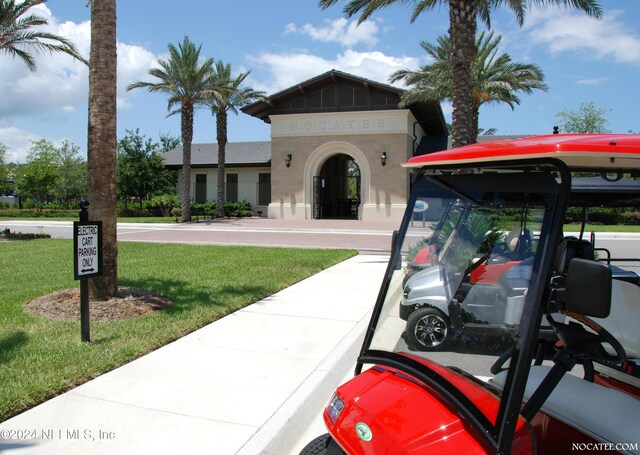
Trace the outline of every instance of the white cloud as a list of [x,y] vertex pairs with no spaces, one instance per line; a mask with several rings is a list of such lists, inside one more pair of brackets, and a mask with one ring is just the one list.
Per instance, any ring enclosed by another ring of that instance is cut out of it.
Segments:
[[269,95],[287,88],[332,69],[338,70],[379,82],[385,83],[393,72],[403,68],[417,68],[419,63],[418,58],[389,56],[379,51],[367,52],[359,52],[351,50],[347,50],[337,55],[334,59],[327,59],[307,52],[289,53],[274,53],[264,52],[257,56],[248,56],[254,67],[260,67],[271,75],[268,81],[261,83],[253,83],[254,88],[266,91]]
[[597,86],[602,84],[603,83],[608,81],[610,79],[607,77],[600,77],[598,78],[594,78],[577,80],[576,83],[580,85],[584,85]]
[[295,33],[309,36],[313,40],[323,42],[330,42],[337,43],[345,47],[350,48],[360,43],[366,44],[370,47],[374,45],[378,42],[377,34],[379,29],[376,22],[368,20],[358,25],[356,21],[348,21],[345,17],[332,20],[326,19],[324,27],[317,27],[309,23],[299,26],[293,23],[289,23],[285,28],[284,34]]
[[[32,50],[28,50],[36,60],[37,72],[30,72],[22,60],[4,54],[0,56],[2,63],[0,67],[0,92],[4,101],[0,106],[0,116],[7,118],[15,116],[37,114],[41,116],[51,116],[64,115],[69,106],[76,106],[86,100],[87,86],[87,69],[85,65],[63,54],[38,53]],[[70,22],[59,23],[45,5],[38,5],[29,10],[49,20],[49,25],[42,29],[64,37],[74,43],[82,55],[88,56],[90,36],[90,25],[88,21],[77,24]]]
[[[7,146],[11,161],[24,162],[31,145],[31,141],[41,139],[44,124],[49,130],[52,125],[77,120],[77,115],[87,111],[88,93],[88,67],[64,54],[32,53],[37,65],[37,71],[31,72],[22,61],[4,54],[0,55],[0,120],[0,141]],[[126,87],[133,82],[146,79],[148,70],[157,63],[157,56],[141,46],[118,42],[117,46],[118,62],[117,103],[119,110],[130,106],[134,93],[126,91]],[[45,5],[39,5],[29,10],[48,19],[47,31],[64,37],[72,41],[80,53],[88,59],[90,48],[90,21],[75,23],[70,21],[59,22]],[[33,127],[26,127],[33,131],[26,131],[24,125],[18,126],[25,117]]]
[[[0,91],[3,101],[0,105],[0,117],[7,119],[20,116],[36,115],[42,118],[55,118],[64,117],[81,109],[86,109],[88,93],[88,67],[64,54],[33,53],[37,66],[37,71],[31,73],[21,60],[11,58],[5,54],[1,56],[2,62],[0,69]],[[118,104],[120,108],[127,106],[132,95],[126,91],[127,85],[145,77],[148,71],[158,58],[143,47],[119,42],[117,47],[118,57]],[[34,12],[48,19],[47,31],[64,37],[72,41],[82,55],[88,58],[90,47],[90,21],[85,21],[79,24],[69,21],[59,23],[45,5],[38,5]]]
[[592,19],[582,12],[550,7],[542,9],[533,7],[527,17],[524,29],[529,32],[532,43],[546,46],[553,54],[570,53],[578,53],[582,57],[603,60],[610,60],[621,63],[640,63],[640,37],[629,30],[622,21],[623,12],[616,10],[608,11],[601,20]]
[[289,87],[293,85],[327,71],[333,68],[333,63],[321,57],[305,53],[274,53],[264,52],[257,56],[248,56],[247,58],[252,62],[254,67],[259,66],[268,72],[271,76],[269,82],[262,82],[256,81],[253,85],[254,89],[263,90],[270,94]]
[[126,90],[127,86],[134,82],[149,79],[148,73],[149,69],[156,65],[158,57],[146,49],[142,47],[119,42],[117,47],[118,59],[118,87],[117,91],[118,95],[118,108],[126,108],[130,104],[129,99],[133,94]]
[[6,146],[8,152],[6,158],[6,162],[24,162],[32,145],[32,141],[36,141],[42,139],[27,131],[12,126],[0,124],[0,142]]

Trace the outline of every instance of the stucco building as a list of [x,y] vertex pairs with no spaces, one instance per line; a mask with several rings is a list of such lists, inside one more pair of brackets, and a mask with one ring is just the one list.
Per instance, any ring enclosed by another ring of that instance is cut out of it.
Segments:
[[[447,128],[439,103],[418,103],[407,109],[397,108],[403,90],[384,84],[332,70],[243,108],[243,112],[271,124],[271,142],[231,143],[227,145],[226,174],[227,200],[246,199],[254,208],[270,218],[297,219],[347,218],[369,220],[397,220],[402,216],[410,188],[410,173],[399,165],[413,156],[447,148]],[[192,196],[194,200],[215,200],[217,144],[192,144]],[[170,167],[181,167],[182,149],[178,148],[167,153],[166,164]]]

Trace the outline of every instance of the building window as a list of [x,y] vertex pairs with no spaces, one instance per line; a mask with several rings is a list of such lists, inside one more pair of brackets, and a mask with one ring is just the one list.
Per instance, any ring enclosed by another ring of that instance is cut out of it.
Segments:
[[310,93],[307,98],[309,110],[316,110],[335,108],[336,106],[336,87],[332,86]]
[[322,108],[336,108],[336,90],[335,86],[330,86],[322,90]]
[[195,199],[195,203],[203,203],[207,201],[207,174],[196,174]]
[[368,104],[368,94],[365,90],[354,89],[354,106],[367,106]]
[[363,90],[346,85],[342,85],[339,89],[340,107],[345,108],[349,110],[358,107],[368,106],[368,93]]
[[266,206],[270,204],[271,200],[271,173],[258,173],[258,190],[257,205],[262,206]]
[[226,201],[233,202],[238,202],[238,174],[226,174]]
[[295,99],[290,102],[290,109],[293,110],[299,110],[303,111],[305,108],[305,99],[304,97],[300,97]]

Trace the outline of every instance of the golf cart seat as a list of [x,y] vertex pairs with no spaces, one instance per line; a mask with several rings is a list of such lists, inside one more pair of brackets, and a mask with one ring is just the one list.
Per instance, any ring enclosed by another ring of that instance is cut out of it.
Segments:
[[571,236],[563,238],[558,248],[555,265],[554,268],[557,274],[564,276],[568,273],[569,264],[572,259],[579,258],[590,260],[594,260],[595,258],[594,249],[592,244],[586,240]]
[[533,240],[533,233],[528,229],[523,230],[520,226],[516,226],[508,233],[505,239],[505,243],[509,254],[515,258],[524,259],[531,255],[531,248]]
[[[548,319],[550,323],[563,344],[563,348],[555,355],[553,367],[540,365],[531,366],[523,398],[528,403],[520,410],[523,416],[531,421],[539,410],[601,441],[615,443],[622,441],[634,441],[637,436],[637,429],[628,422],[635,422],[640,414],[640,401],[628,394],[575,376],[572,370],[576,363],[582,363],[586,373],[588,364],[599,359],[611,362],[611,357],[601,343],[608,343],[616,349],[616,358],[624,360],[627,356],[617,339],[586,330],[583,325],[567,318],[567,323]],[[586,324],[590,324],[585,317],[605,320],[610,316],[613,281],[611,271],[605,264],[586,259],[574,258],[568,261],[566,278],[559,283],[563,286],[555,291],[551,308],[571,315]],[[507,372],[503,371],[489,381],[500,390],[504,388]],[[573,253],[570,247],[565,251],[560,251],[565,257]],[[559,269],[563,266],[561,257]]]
[[638,330],[640,323],[640,287],[627,281],[616,279],[614,275],[612,282],[612,301],[611,310],[609,316],[605,318],[591,318],[597,323],[608,331],[623,345],[629,359],[640,359],[640,330]]
[[[624,347],[629,358],[640,359],[640,333],[637,329],[640,324],[640,314],[638,310],[640,303],[640,287],[636,283],[637,273],[627,271],[615,266],[609,266],[612,274],[611,305],[607,318],[593,317],[592,319],[611,333]],[[572,237],[566,237],[562,241],[558,249],[555,268],[557,273],[562,276],[566,276],[571,259],[578,258],[595,260],[593,246],[589,241]],[[553,319],[560,320],[555,314]]]
[[[629,422],[636,422],[640,412],[640,401],[622,392],[605,387],[585,380],[571,374],[566,374],[542,406],[541,410],[548,415],[577,428],[583,432],[592,435],[598,440],[616,443],[622,441],[637,441],[637,428]],[[528,401],[531,396],[551,370],[549,366],[531,366],[523,400]],[[490,384],[502,390],[504,386],[507,371],[503,371],[490,380]]]

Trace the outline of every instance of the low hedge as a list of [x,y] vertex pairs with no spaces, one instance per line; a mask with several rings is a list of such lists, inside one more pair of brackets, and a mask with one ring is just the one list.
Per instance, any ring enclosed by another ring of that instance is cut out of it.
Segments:
[[7,239],[16,240],[29,240],[36,239],[51,238],[51,234],[37,233],[28,233],[16,232],[12,232],[7,228],[3,230],[0,230],[0,237]]
[[[249,202],[242,200],[244,201],[230,202],[225,202],[224,207],[224,213],[225,217],[233,218],[238,217],[250,217],[254,215]],[[197,215],[214,218],[216,213],[217,203],[213,201],[202,203],[192,203],[191,207],[192,215]]]
[[7,210],[0,210],[0,217],[10,218],[39,218],[43,217],[50,218],[59,218],[78,217],[79,210],[57,210],[45,209],[41,210],[27,209],[11,209]]
[[[131,205],[127,207],[121,206],[117,207],[117,217],[179,217],[181,212],[179,204],[174,205],[173,197],[165,198],[161,196],[143,204],[143,208]],[[44,209],[40,210],[34,209],[0,209],[0,218],[77,218],[80,210]],[[241,201],[237,202],[226,202],[224,207],[225,217],[233,218],[238,217],[249,217],[254,216],[251,206],[247,201]],[[206,217],[215,218],[216,210],[216,202],[208,202],[204,203],[191,203],[192,215]]]
[[[625,208],[590,208],[587,212],[587,219],[590,224],[613,225],[640,225],[640,214],[635,209]],[[583,208],[571,207],[567,209],[565,223],[580,223],[582,219]]]

